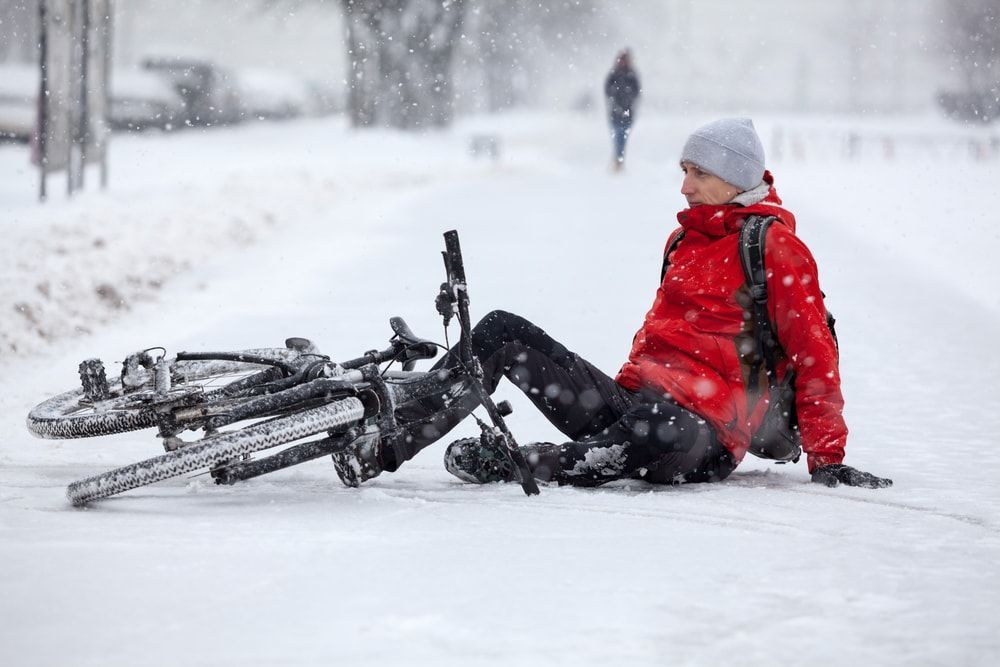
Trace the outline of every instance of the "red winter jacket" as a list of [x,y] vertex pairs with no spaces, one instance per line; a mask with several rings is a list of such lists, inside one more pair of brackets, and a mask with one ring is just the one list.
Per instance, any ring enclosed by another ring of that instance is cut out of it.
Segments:
[[[792,368],[796,373],[796,406],[803,448],[808,457],[809,469],[843,460],[847,429],[843,418],[837,348],[825,320],[825,308],[817,277],[817,268],[811,253],[795,235],[795,217],[782,207],[769,172],[764,177],[770,188],[764,200],[752,205],[701,205],[681,211],[677,216],[685,234],[670,258],[671,262],[641,329],[636,333],[629,359],[615,380],[632,391],[647,387],[671,395],[677,403],[708,421],[737,462],[741,461],[766,407],[763,398],[750,410],[745,389],[756,348],[752,329],[751,302],[738,255],[739,231],[745,217],[752,214],[777,216],[767,232],[765,254],[769,315],[787,357],[779,359],[779,377]],[[766,397],[767,380],[763,367],[757,379],[761,397]]]

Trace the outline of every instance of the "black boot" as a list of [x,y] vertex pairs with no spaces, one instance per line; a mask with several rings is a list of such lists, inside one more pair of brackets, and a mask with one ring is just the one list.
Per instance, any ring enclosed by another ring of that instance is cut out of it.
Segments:
[[[481,484],[497,482],[510,482],[518,480],[517,472],[501,441],[484,436],[457,439],[449,445],[443,458],[446,470],[463,481]],[[542,482],[558,478],[559,473],[559,446],[549,443],[534,443],[520,448],[534,477]]]
[[520,448],[535,479],[544,482],[555,481],[560,484],[564,483],[565,477],[562,467],[564,459],[561,455],[561,447],[555,444],[542,442],[529,444]]

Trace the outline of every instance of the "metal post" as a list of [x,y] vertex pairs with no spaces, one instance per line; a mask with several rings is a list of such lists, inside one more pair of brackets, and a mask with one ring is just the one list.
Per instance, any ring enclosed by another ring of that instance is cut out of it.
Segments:
[[80,112],[78,116],[79,122],[76,134],[80,164],[78,175],[78,189],[82,189],[84,185],[86,168],[88,160],[90,130],[89,125],[89,100],[88,91],[89,87],[90,53],[90,0],[79,0],[80,16],[80,72],[81,76],[79,96]]
[[112,71],[111,63],[112,35],[113,24],[112,17],[114,6],[113,0],[105,0],[104,5],[104,14],[102,20],[103,54],[103,83],[104,99],[103,120],[105,129],[102,135],[101,160],[101,190],[107,189],[109,175],[108,158],[110,139],[110,132],[107,128],[109,127],[111,102],[110,95]]
[[[72,137],[66,142],[67,164],[67,196],[71,197],[74,191],[75,179],[74,171],[79,165],[75,166],[75,158],[77,151],[74,151],[75,142]],[[67,129],[71,134],[73,130],[74,110],[71,104],[66,110],[66,115],[68,119]]]
[[[73,101],[72,91],[67,95],[66,114],[68,122],[67,129],[68,137],[66,150],[67,158],[66,166],[67,176],[67,197],[71,197],[74,190],[75,180],[74,171],[76,167],[75,163],[76,125],[75,121],[77,108]],[[73,38],[78,34],[79,8],[79,0],[73,0],[70,4],[69,31],[71,41],[70,64],[70,81],[76,72],[74,64],[77,60],[78,41]]]
[[37,131],[36,147],[38,154],[40,177],[39,199],[44,202],[47,196],[46,189],[46,145],[48,106],[48,75],[47,68],[48,46],[47,11],[46,0],[39,0],[39,23],[40,79],[38,98],[36,106],[37,112],[36,132]]

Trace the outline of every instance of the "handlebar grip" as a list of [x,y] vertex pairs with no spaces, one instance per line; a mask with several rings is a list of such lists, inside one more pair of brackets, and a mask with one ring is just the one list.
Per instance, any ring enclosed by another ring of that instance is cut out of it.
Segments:
[[464,283],[466,279],[458,234],[456,230],[451,230],[444,233],[445,244],[446,248],[446,261],[453,278]]

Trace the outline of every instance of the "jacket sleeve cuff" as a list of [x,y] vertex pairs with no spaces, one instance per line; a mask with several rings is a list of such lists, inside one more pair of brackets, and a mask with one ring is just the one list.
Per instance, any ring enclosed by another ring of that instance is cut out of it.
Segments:
[[807,454],[808,468],[810,475],[818,468],[826,465],[842,463],[844,458],[842,453],[836,454]]

